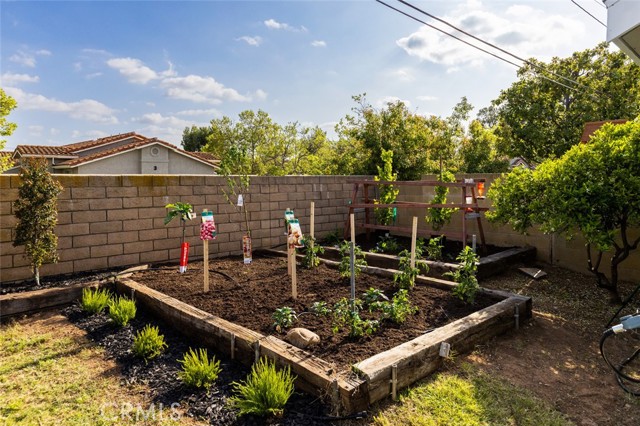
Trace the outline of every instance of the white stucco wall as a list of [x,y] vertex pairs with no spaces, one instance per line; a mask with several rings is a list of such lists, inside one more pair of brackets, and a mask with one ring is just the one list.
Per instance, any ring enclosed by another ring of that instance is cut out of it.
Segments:
[[206,174],[210,175],[215,174],[214,168],[199,161],[190,158],[184,155],[179,154],[173,151],[169,151],[169,174]]
[[140,174],[141,172],[140,150],[135,150],[110,157],[98,160],[87,164],[81,165],[77,168],[77,174]]

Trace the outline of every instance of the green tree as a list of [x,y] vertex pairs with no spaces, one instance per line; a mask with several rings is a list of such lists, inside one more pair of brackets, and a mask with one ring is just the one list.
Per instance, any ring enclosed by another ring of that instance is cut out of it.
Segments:
[[[397,181],[397,174],[393,173],[392,165],[393,161],[393,152],[383,149],[381,156],[383,167],[377,166],[378,175],[374,177],[374,181]],[[379,199],[375,199],[373,203],[380,204],[393,204],[395,201],[400,190],[392,185],[378,184],[379,195]],[[394,208],[376,208],[374,212],[378,223],[384,225],[390,225],[394,217]]]
[[[0,150],[4,149],[6,141],[3,137],[9,136],[16,130],[17,124],[7,121],[7,117],[13,109],[17,107],[17,102],[10,96],[6,94],[4,90],[0,87],[0,138]],[[11,163],[8,157],[0,156],[0,174],[11,167]]]
[[25,162],[20,171],[20,178],[21,182],[18,192],[18,198],[13,204],[15,215],[17,219],[16,234],[13,245],[18,246],[24,245],[26,255],[30,260],[36,284],[40,285],[40,267],[46,263],[55,263],[59,259],[56,252],[57,246],[57,237],[54,232],[57,222],[57,198],[62,189],[62,185],[52,178],[48,170],[48,165],[45,159],[30,159]]
[[[640,223],[640,117],[634,121],[619,125],[607,124],[594,134],[589,143],[576,145],[558,159],[547,159],[534,170],[517,168],[494,182],[488,194],[493,201],[494,210],[487,213],[488,219],[494,222],[508,223],[521,232],[526,232],[532,225],[540,225],[541,231],[563,233],[570,237],[578,231],[585,237],[588,269],[596,276],[599,286],[610,290],[617,300],[618,267],[640,243],[640,236],[632,240],[629,230]],[[601,259],[608,251],[611,255],[611,264],[609,278],[600,269]]]
[[[492,102],[494,110],[482,110],[484,118],[489,122],[497,114],[499,135],[501,139],[501,151],[511,157],[521,156],[530,162],[538,163],[547,158],[558,158],[575,144],[579,143],[585,122],[635,117],[640,111],[640,69],[621,51],[609,51],[607,43],[602,43],[591,49],[578,52],[567,58],[554,57],[548,64],[532,59],[518,70],[519,79],[507,89],[503,90],[498,98]],[[547,68],[548,73],[540,72],[539,67]],[[561,77],[578,82],[579,86]],[[562,85],[554,83],[551,79],[558,81]]]
[[201,151],[203,147],[207,144],[208,138],[213,132],[212,128],[207,126],[203,127],[193,126],[191,128],[187,127],[183,130],[182,140],[181,144],[184,150],[193,152],[197,152]]
[[498,138],[495,134],[494,129],[484,127],[482,123],[478,120],[473,120],[469,126],[469,136],[463,139],[459,148],[458,152],[460,168],[459,171],[465,173],[498,173],[507,172],[509,165],[509,159],[498,153]]

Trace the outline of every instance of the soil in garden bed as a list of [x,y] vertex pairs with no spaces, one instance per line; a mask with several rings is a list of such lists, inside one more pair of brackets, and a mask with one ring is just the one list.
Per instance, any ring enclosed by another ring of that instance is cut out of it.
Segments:
[[79,284],[84,284],[103,280],[108,278],[123,270],[125,268],[114,268],[112,269],[106,269],[98,271],[90,271],[42,277],[40,279],[40,285],[36,285],[35,280],[27,280],[14,283],[0,283],[0,295],[47,289],[51,288],[66,287]]
[[[325,301],[331,306],[341,298],[350,296],[350,279],[340,277],[338,271],[323,265],[310,271],[298,265],[298,297],[295,301],[291,296],[291,280],[287,273],[286,258],[274,257],[255,257],[252,264],[244,265],[240,257],[210,260],[210,292],[203,293],[203,262],[190,262],[187,273],[179,274],[177,266],[163,266],[134,274],[132,279],[212,314],[253,330],[283,338],[285,333],[278,333],[273,326],[273,315],[277,308],[292,307],[298,315],[298,321],[292,326],[306,328],[320,335],[321,343],[309,351],[342,369],[349,369],[352,364],[389,349],[497,302],[495,298],[480,293],[473,305],[468,305],[447,291],[418,284],[410,293],[411,303],[418,307],[418,312],[408,317],[407,321],[401,325],[385,322],[381,328],[372,335],[358,338],[349,337],[347,328],[333,334],[331,317],[318,316],[308,311],[314,302]],[[391,279],[361,273],[356,282],[356,294],[358,298],[370,287],[382,290],[390,300],[397,289]],[[374,319],[379,315],[361,311],[362,319]]]

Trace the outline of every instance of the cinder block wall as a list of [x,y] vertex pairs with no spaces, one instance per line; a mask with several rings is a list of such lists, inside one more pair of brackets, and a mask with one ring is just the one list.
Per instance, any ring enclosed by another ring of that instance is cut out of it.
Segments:
[[[178,260],[182,229],[177,218],[165,227],[163,220],[167,211],[164,205],[178,201],[191,203],[198,214],[205,208],[214,212],[219,237],[209,243],[211,257],[242,253],[241,240],[246,230],[244,215],[227,202],[222,190],[227,188],[225,179],[219,176],[127,175],[53,175],[65,187],[58,200],[58,251],[60,259],[57,264],[43,265],[41,272],[43,276],[148,263]],[[244,194],[254,249],[274,247],[285,244],[284,227],[284,210],[291,207],[299,219],[304,232],[309,233],[310,202],[315,201],[315,231],[318,238],[345,225],[353,185],[343,176],[289,176],[285,177],[252,177],[249,194]],[[28,279],[32,275],[22,247],[13,247],[16,221],[11,204],[17,197],[20,180],[18,175],[0,175],[0,283]],[[191,245],[190,258],[202,257],[202,243],[199,237],[200,218],[187,222],[186,239]]]

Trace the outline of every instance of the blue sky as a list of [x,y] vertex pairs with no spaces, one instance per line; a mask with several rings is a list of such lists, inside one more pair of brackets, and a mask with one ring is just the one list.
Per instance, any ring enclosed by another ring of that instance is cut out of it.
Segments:
[[[206,124],[225,115],[235,119],[240,111],[263,109],[281,124],[297,121],[305,125],[319,125],[332,136],[334,124],[355,106],[350,96],[367,92],[367,99],[378,108],[390,100],[401,99],[416,113],[446,116],[463,95],[478,109],[485,106],[516,79],[516,68],[458,42],[370,0],[351,1],[66,1],[0,1],[0,86],[18,101],[18,107],[8,118],[19,125],[4,149],[12,149],[19,144],[59,145],[131,131],[179,145],[184,127]],[[516,54],[546,60],[595,46],[605,39],[605,28],[568,0],[463,0],[413,1],[419,7]],[[598,0],[575,0],[602,21],[606,22],[606,10]],[[389,4],[409,11],[395,0],[386,0]]]

